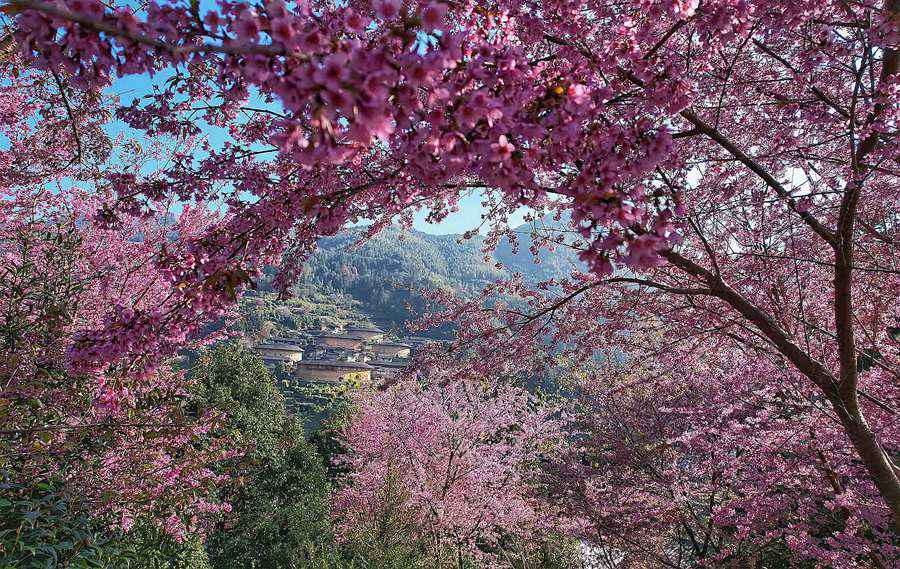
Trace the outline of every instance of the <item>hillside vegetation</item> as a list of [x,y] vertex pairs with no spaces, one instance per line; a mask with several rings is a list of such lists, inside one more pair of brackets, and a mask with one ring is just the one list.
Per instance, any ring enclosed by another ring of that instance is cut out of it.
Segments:
[[[517,251],[504,240],[495,252],[483,253],[484,239],[480,235],[464,241],[460,235],[433,235],[414,230],[406,232],[394,227],[389,228],[370,241],[357,245],[365,230],[358,228],[319,241],[320,249],[309,261],[298,284],[294,288],[296,300],[308,308],[333,299],[342,312],[352,317],[353,309],[360,315],[382,326],[397,327],[421,314],[425,306],[418,292],[424,289],[451,289],[462,295],[475,294],[490,282],[519,273],[529,282],[563,277],[579,264],[573,250],[561,248],[551,255],[542,251],[537,264],[529,250],[531,243],[530,226],[526,225],[517,229],[519,244]],[[261,292],[272,289],[267,278],[259,286]]]

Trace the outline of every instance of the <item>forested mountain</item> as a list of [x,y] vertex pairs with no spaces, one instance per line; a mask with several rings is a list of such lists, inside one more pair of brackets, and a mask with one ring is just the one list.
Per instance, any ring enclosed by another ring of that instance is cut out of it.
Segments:
[[[519,241],[517,250],[504,240],[493,253],[483,254],[484,238],[479,235],[464,241],[460,235],[433,235],[414,230],[405,232],[395,227],[388,228],[373,239],[357,247],[365,229],[356,228],[320,241],[320,250],[310,259],[294,292],[298,298],[325,294],[346,295],[358,302],[357,309],[379,325],[398,326],[420,314],[425,306],[417,291],[424,289],[448,288],[463,294],[473,294],[492,281],[520,272],[529,282],[564,276],[579,265],[576,254],[570,249],[562,248],[552,253],[541,251],[539,263],[535,263],[529,248],[531,244],[531,225],[523,225],[515,231]],[[266,290],[268,283],[264,281],[260,285],[261,290]]]

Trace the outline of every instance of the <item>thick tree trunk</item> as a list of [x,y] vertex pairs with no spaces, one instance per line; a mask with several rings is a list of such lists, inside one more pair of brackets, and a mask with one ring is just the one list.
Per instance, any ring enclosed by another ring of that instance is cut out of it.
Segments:
[[891,460],[879,443],[876,435],[870,428],[864,416],[855,401],[844,401],[836,397],[832,399],[832,404],[849,438],[882,498],[890,509],[892,514],[894,531],[900,536],[900,478]]
[[841,359],[841,380],[837,379],[823,364],[817,361],[792,341],[785,331],[765,312],[723,281],[720,277],[673,251],[669,250],[663,253],[674,266],[707,282],[713,294],[726,302],[753,324],[807,377],[821,389],[834,408],[851,443],[892,515],[894,532],[900,535],[900,479],[893,464],[879,443],[876,435],[869,426],[858,403],[856,359],[852,327],[852,305],[849,286],[852,262],[852,250],[837,261],[845,266],[837,270],[835,286],[835,303],[838,331],[838,340]]

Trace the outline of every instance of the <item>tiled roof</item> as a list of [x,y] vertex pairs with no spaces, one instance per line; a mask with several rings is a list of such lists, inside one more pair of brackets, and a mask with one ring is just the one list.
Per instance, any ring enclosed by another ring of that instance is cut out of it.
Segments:
[[292,344],[276,343],[263,343],[255,345],[255,349],[259,350],[266,349],[289,351],[302,352],[303,348]]
[[325,367],[340,367],[352,369],[358,369],[363,370],[372,369],[372,366],[362,362],[347,361],[339,360],[306,360],[298,363],[297,365],[302,366],[310,366],[314,367],[318,366]]

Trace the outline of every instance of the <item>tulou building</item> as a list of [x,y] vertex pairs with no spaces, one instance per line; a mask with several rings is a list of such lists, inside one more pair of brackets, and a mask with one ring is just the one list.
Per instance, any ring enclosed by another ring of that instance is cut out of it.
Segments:
[[375,355],[380,358],[410,358],[411,346],[407,344],[401,343],[384,342],[371,345],[371,348]]
[[269,369],[280,368],[289,375],[280,379],[288,385],[317,384],[349,384],[358,385],[377,380],[393,377],[407,367],[412,355],[418,347],[425,344],[425,339],[415,338],[413,342],[388,337],[385,331],[375,326],[358,324],[330,330],[309,330],[297,331],[296,335],[273,336],[265,342],[257,344],[254,348]]
[[345,333],[349,336],[356,337],[366,342],[376,342],[382,340],[386,333],[378,327],[371,326],[350,326],[345,328]]
[[258,344],[253,348],[263,361],[267,368],[272,369],[280,364],[289,367],[301,361],[304,353],[303,348],[298,345],[280,342]]
[[366,341],[359,337],[346,334],[320,334],[316,340],[317,344],[324,347],[339,348],[354,350],[361,350]]
[[332,359],[322,359],[318,360],[304,360],[294,365],[294,374],[297,379],[307,382],[320,383],[331,383],[336,384],[340,383],[361,384],[371,381],[373,367],[366,362]]

